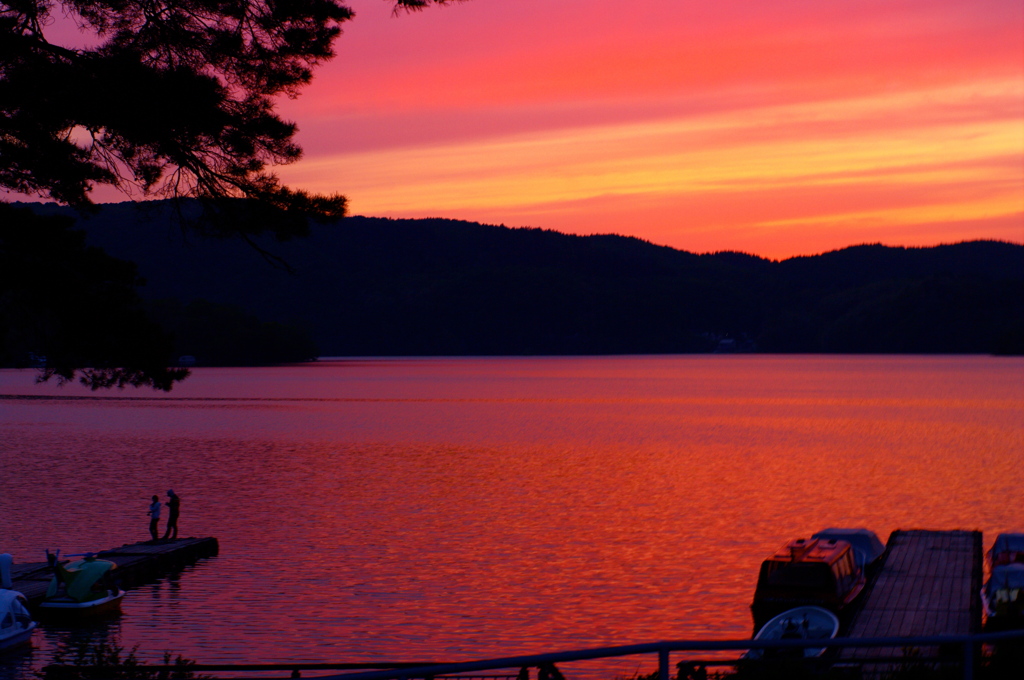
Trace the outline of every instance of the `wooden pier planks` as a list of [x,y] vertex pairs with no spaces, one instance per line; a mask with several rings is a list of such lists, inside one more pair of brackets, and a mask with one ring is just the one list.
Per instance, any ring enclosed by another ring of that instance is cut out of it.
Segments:
[[[116,548],[99,552],[98,557],[114,562],[117,566],[115,574],[122,587],[127,589],[152,581],[169,572],[180,569],[201,559],[218,555],[219,545],[216,538],[204,537],[129,544]],[[42,600],[53,574],[45,562],[15,565],[12,571],[13,588],[23,593],[33,606]]]
[[[851,622],[846,635],[859,638],[974,634],[981,631],[982,533],[975,531],[942,531],[910,530],[893,532],[888,541],[886,560],[872,582],[864,603]],[[852,659],[876,656],[901,656],[904,649],[852,649],[844,650],[843,658]],[[919,650],[924,657],[936,654],[939,650]]]

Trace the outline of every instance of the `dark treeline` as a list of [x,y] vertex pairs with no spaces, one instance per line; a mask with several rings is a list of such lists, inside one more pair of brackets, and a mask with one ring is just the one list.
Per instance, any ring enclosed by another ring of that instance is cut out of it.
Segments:
[[[369,355],[672,353],[731,349],[773,352],[926,353],[1021,353],[1024,349],[1024,245],[982,241],[926,248],[897,248],[870,245],[776,262],[738,253],[697,255],[622,236],[574,236],[536,229],[516,229],[443,219],[398,220],[352,217],[332,225],[315,226],[310,238],[260,243],[295,271],[270,266],[257,250],[237,240],[212,240],[184,234],[166,203],[141,208],[126,203],[104,206],[95,216],[77,220],[90,242],[113,256],[138,263],[150,315],[176,335],[176,352],[195,354],[201,363],[259,363],[269,355],[251,356],[254,344],[279,342],[297,355]],[[64,207],[35,206],[37,212],[68,214]]]

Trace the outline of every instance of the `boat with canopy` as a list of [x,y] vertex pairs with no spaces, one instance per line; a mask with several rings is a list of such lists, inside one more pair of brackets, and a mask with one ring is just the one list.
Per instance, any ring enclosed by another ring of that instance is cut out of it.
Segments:
[[[785,611],[798,607],[809,606],[821,607],[840,616],[859,596],[866,586],[865,566],[882,554],[876,549],[882,544],[873,533],[866,530],[848,530],[826,529],[819,537],[792,540],[762,563],[751,609],[754,621],[755,632],[764,627],[768,621]],[[863,554],[858,555],[850,541],[836,537],[838,532],[854,532],[853,538],[864,545]]]
[[110,574],[116,568],[116,564],[107,560],[98,559],[94,553],[86,553],[82,559],[62,564],[59,559],[59,551],[54,555],[47,551],[48,562],[54,574],[45,597],[38,607],[39,615],[67,618],[73,618],[118,613],[125,592],[112,582]]

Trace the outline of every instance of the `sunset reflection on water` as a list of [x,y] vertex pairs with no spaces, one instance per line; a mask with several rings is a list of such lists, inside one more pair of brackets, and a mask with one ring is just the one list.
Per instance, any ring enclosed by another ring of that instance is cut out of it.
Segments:
[[[983,529],[988,544],[996,532],[1024,528],[1018,493],[1024,484],[1024,359],[980,357],[794,357],[788,356],[463,359],[343,361],[267,369],[202,369],[168,396],[142,392],[106,393],[33,385],[28,372],[0,371],[0,485],[0,537],[17,561],[41,561],[43,548],[99,549],[145,539],[148,496],[173,488],[182,496],[182,534],[219,537],[222,554],[159,583],[130,592],[114,630],[123,642],[153,659],[168,648],[202,662],[458,660],[670,639],[747,637],[751,624],[748,610],[759,562],[787,540],[829,526],[866,526],[885,538],[893,528]],[[61,633],[38,632],[33,663],[44,662]],[[632,675],[640,659],[623,660],[602,676]],[[23,399],[9,395],[50,395],[54,399]]]

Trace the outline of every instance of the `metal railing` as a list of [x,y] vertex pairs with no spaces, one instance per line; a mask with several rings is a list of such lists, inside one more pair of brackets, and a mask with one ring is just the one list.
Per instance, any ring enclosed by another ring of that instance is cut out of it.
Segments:
[[[946,650],[958,649],[963,680],[973,680],[980,646],[1017,639],[1024,645],[1024,629],[985,634],[867,638],[835,638],[827,641],[817,640],[690,640],[668,641],[450,663],[414,662],[397,663],[307,664],[188,664],[187,669],[195,671],[264,671],[289,673],[291,678],[299,678],[303,670],[352,670],[357,672],[315,676],[315,680],[437,680],[442,676],[473,674],[474,678],[516,678],[529,680],[529,668],[539,668],[538,680],[565,680],[554,664],[648,654],[656,655],[658,660],[658,680],[672,680],[670,669],[670,656],[672,652],[767,650],[796,650],[826,647],[830,650],[857,648],[896,648],[900,649],[935,647]],[[47,679],[59,680],[63,677],[98,677],[89,674],[90,667],[50,665],[44,669]],[[851,664],[907,661],[898,657],[883,657],[867,659],[848,658],[841,663]],[[146,670],[158,671],[181,671],[181,666],[145,666]],[[518,673],[479,675],[483,672],[518,668]],[[928,657],[914,657],[913,663],[926,663],[938,660]],[[264,678],[235,678],[233,680],[268,680]],[[723,664],[735,665],[734,661]]]

